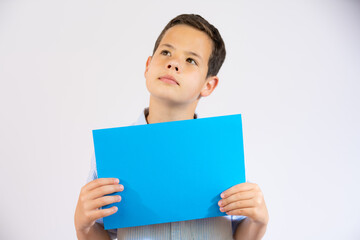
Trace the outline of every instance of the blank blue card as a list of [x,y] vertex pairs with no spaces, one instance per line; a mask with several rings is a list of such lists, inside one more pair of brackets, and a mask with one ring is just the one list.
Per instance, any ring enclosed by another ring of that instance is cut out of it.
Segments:
[[220,194],[227,189],[235,185],[246,181],[245,172],[242,125],[241,114],[150,124],[93,130],[93,136],[97,169],[99,178],[119,178],[124,187],[124,192],[113,193],[121,196],[123,201],[108,205],[102,208],[117,206],[119,210],[114,214],[104,218],[104,226],[106,230],[111,229],[189,220],[227,215],[220,211],[217,202],[221,199]]

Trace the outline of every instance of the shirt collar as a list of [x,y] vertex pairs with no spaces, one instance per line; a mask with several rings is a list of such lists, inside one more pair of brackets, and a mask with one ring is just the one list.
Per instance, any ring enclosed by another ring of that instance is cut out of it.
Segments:
[[[148,124],[146,120],[146,118],[149,113],[149,108],[147,107],[148,108],[144,108],[144,109],[141,113],[136,122],[135,122],[131,125],[144,125]],[[198,115],[195,111],[194,115],[194,119],[197,119],[198,117]]]

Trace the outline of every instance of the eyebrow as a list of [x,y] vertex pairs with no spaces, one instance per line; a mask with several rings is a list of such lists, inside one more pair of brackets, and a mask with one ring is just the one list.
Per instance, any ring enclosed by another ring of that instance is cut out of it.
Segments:
[[[201,60],[202,60],[201,56],[194,52],[190,51],[187,51],[185,52],[189,54],[197,57]],[[165,46],[175,50],[175,47],[170,44],[166,43],[165,43],[160,46]]]

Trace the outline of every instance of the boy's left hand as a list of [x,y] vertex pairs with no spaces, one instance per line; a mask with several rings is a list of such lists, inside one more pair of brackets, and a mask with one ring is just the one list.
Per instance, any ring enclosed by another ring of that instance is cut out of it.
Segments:
[[221,194],[221,199],[218,203],[221,212],[225,212],[229,215],[241,215],[246,216],[250,218],[254,221],[261,224],[267,224],[269,219],[267,208],[264,199],[263,194],[260,188],[257,184],[253,183],[242,183],[234,186],[228,189]]

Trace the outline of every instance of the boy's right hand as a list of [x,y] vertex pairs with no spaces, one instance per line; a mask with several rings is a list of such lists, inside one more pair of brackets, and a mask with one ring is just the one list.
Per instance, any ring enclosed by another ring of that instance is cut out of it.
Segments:
[[75,212],[74,220],[75,222],[75,227],[77,232],[88,233],[90,229],[95,223],[96,220],[113,214],[118,210],[116,206],[106,209],[100,209],[102,206],[121,201],[121,197],[117,195],[113,196],[103,196],[116,192],[120,192],[124,190],[124,186],[120,184],[118,179],[114,178],[99,178],[88,183],[82,187]]

